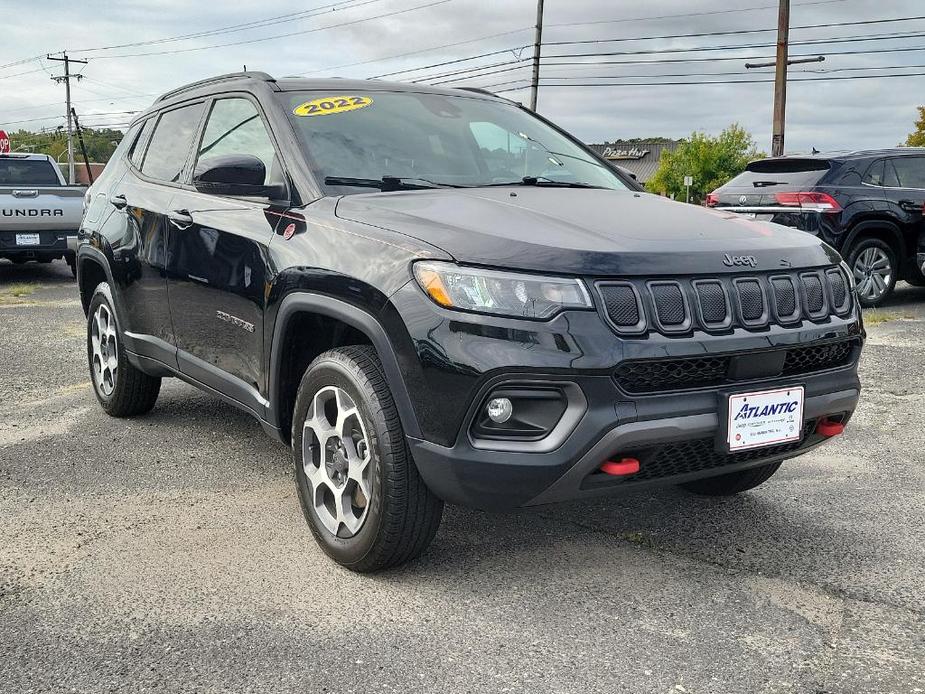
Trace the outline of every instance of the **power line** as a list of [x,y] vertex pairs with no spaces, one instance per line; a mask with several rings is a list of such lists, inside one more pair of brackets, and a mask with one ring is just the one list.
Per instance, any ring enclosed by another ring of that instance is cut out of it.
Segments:
[[[308,34],[340,27],[349,26],[377,19],[395,16],[448,3],[453,0],[433,0],[430,2],[403,9],[326,26],[246,40],[190,48],[129,54],[96,56],[95,60],[106,60],[123,58],[156,56],[195,52],[217,48],[237,46],[257,43],[295,36]],[[367,4],[377,0],[366,0]]]
[[[724,36],[776,32],[777,28],[765,28],[761,29],[752,29],[719,31],[637,37],[622,37],[602,39],[592,39],[573,41],[564,41],[544,42],[544,46],[575,45],[621,42],[630,42],[650,40],[664,40],[686,38],[698,38],[718,36]],[[831,28],[925,20],[925,16],[912,16],[906,17],[845,22],[803,25],[791,27],[791,31],[808,29]]]
[[416,72],[427,69],[465,62],[482,58],[508,53],[512,53],[514,57],[519,59],[517,54],[528,47],[524,45],[518,47],[502,49],[488,52],[464,58],[449,60],[424,66],[399,70],[370,77],[370,79],[377,79],[394,76],[410,72]]
[[26,71],[12,74],[4,75],[0,76],[0,79],[6,79],[13,78],[45,71],[44,68],[38,68],[40,69]]
[[[298,19],[321,15],[324,11],[333,12],[340,6],[358,4],[357,6],[379,2],[383,0],[367,0],[363,3],[359,0],[341,0],[341,1],[300,11],[252,21],[189,34],[166,37],[158,39],[90,48],[75,49],[70,52],[77,53],[121,49],[125,48],[150,45],[156,45],[210,36],[237,32],[255,28],[260,28]],[[344,9],[352,9],[351,6]]]
[[[651,86],[695,86],[731,84],[763,84],[772,83],[774,79],[754,79],[750,80],[716,80],[694,81],[665,81],[642,83],[638,82],[628,83],[542,83],[546,87],[628,87]],[[925,71],[915,73],[895,73],[879,75],[861,75],[826,77],[798,78],[788,80],[788,82],[815,82],[893,78],[914,77],[925,76]],[[502,93],[524,89],[526,85],[496,91]],[[493,85],[484,85],[484,89],[491,89]],[[622,79],[622,77],[616,76],[610,79]]]
[[311,75],[332,70],[369,64],[416,55],[423,53],[455,47],[483,41],[533,30],[533,27],[524,27],[519,29],[507,31],[457,42],[388,56],[351,63],[325,67],[317,70],[301,73],[302,76]]
[[[778,4],[739,8],[722,10],[685,13],[655,16],[601,20],[582,22],[567,22],[546,25],[550,27],[580,26],[648,21],[667,19],[717,15],[772,9],[778,9]],[[808,6],[833,4],[848,1],[846,0],[815,0],[811,2],[794,3],[795,6]]]

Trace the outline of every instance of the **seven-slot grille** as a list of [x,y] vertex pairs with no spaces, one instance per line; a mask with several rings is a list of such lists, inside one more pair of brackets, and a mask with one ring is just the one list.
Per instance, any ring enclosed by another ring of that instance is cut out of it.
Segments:
[[760,329],[772,324],[791,325],[802,320],[825,321],[833,315],[845,316],[852,307],[848,281],[840,268],[834,268],[799,272],[674,280],[638,280],[600,281],[596,285],[608,318],[615,331],[623,335],[640,335],[651,331],[670,335],[689,332],[694,329],[718,332],[738,327]]

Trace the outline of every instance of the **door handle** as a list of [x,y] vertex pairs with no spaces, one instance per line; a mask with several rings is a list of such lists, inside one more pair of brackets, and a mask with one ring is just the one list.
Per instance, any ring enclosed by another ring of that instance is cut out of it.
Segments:
[[110,204],[117,209],[121,210],[125,208],[128,203],[125,196],[121,194],[114,194],[109,196],[109,200]]
[[191,226],[194,222],[191,213],[185,209],[181,209],[179,210],[174,210],[169,212],[167,216],[170,223],[179,229],[185,229]]

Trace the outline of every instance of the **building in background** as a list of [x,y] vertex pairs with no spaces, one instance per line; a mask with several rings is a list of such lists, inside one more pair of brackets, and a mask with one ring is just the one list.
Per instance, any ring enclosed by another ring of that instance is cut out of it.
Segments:
[[680,141],[660,139],[652,141],[640,141],[636,140],[628,141],[618,140],[601,144],[589,144],[588,146],[606,159],[635,174],[637,181],[643,184],[653,176],[658,167],[661,154],[663,150],[672,151],[678,147]]

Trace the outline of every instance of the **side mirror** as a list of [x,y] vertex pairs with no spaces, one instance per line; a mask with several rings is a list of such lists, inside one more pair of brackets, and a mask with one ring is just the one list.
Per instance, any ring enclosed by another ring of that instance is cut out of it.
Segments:
[[193,185],[200,192],[217,195],[263,197],[274,199],[282,199],[286,193],[285,185],[265,185],[266,167],[260,159],[252,155],[244,154],[230,154],[209,157],[199,161],[194,172]]

